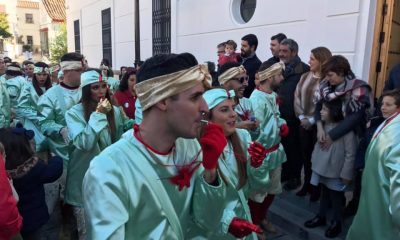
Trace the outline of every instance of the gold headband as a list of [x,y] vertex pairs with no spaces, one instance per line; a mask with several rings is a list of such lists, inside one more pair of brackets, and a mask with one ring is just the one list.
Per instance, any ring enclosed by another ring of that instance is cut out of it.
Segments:
[[258,72],[260,82],[267,80],[267,79],[276,75],[278,75],[282,73],[282,70],[286,69],[285,68],[285,66],[283,62],[279,62],[274,64],[268,68],[262,71]]
[[211,76],[208,71],[207,65],[198,65],[184,70],[169,74],[160,76],[150,79],[146,80],[135,85],[135,89],[141,105],[143,111],[147,110],[158,102],[167,98],[173,96],[189,89],[204,81],[205,81],[207,85],[211,85]]
[[71,60],[73,61],[64,61],[60,62],[61,69],[64,71],[69,70],[81,69],[83,68],[83,64],[82,61],[75,61]]
[[241,66],[237,67],[233,67],[229,69],[219,76],[218,75],[218,80],[220,84],[221,85],[222,85],[230,80],[235,77],[241,74],[246,73],[246,70],[242,64]]

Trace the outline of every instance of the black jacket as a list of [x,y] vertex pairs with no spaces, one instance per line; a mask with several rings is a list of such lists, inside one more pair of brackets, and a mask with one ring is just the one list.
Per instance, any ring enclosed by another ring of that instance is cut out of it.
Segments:
[[294,93],[302,74],[309,71],[309,66],[303,62],[301,60],[299,57],[295,57],[289,64],[285,64],[284,79],[281,84],[279,88],[278,93],[280,100],[280,108],[281,117],[287,121],[295,120],[296,116],[294,110]]
[[258,70],[260,67],[262,62],[259,59],[255,53],[254,55],[248,58],[243,58],[243,60],[242,64],[245,68],[249,77],[248,84],[244,92],[244,97],[249,98],[255,87],[255,75]]

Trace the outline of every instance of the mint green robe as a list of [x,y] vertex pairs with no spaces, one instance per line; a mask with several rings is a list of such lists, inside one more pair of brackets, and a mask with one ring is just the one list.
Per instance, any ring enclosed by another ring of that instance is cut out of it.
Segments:
[[362,189],[358,211],[348,232],[347,240],[376,240],[391,240],[400,239],[400,115],[398,115],[381,130],[387,120],[377,129],[366,152],[366,161],[362,179]]
[[63,139],[59,132],[64,127],[66,127],[65,116],[65,112],[80,101],[81,97],[81,88],[75,89],[73,90],[64,88],[60,85],[56,85],[51,88],[39,98],[38,105],[38,115],[39,125],[42,133],[48,138],[48,142],[50,150],[57,155],[63,158],[64,162],[64,167],[66,167],[68,160],[68,153],[71,146],[70,144],[66,144]]
[[[192,177],[190,188],[185,188],[180,192],[177,186],[171,184],[167,178],[176,174],[176,168],[173,164],[180,165],[189,163],[195,160],[200,148],[196,139],[176,139],[175,147],[170,154],[163,155],[157,154],[148,149],[133,136],[133,129],[126,132],[120,140],[107,148],[91,161],[90,166],[84,178],[83,185],[83,197],[89,235],[89,239],[117,239],[187,239],[187,230],[192,220],[206,229],[214,229],[222,215],[226,188],[221,178],[218,179],[220,185],[216,186],[209,185],[203,178],[201,166]],[[201,153],[198,159],[201,160]]]
[[10,119],[11,109],[9,95],[5,84],[5,80],[3,76],[1,76],[0,79],[0,128],[5,128],[10,126]]
[[[36,151],[38,152],[43,151],[48,149],[47,139],[40,130],[38,118],[38,106],[39,96],[36,91],[32,83],[28,81],[24,86],[21,92],[16,109],[16,118],[23,123],[24,127],[27,129],[33,130],[35,134]],[[41,89],[44,91],[45,93],[45,89]]]
[[6,87],[9,94],[11,110],[12,114],[14,115],[16,111],[16,107],[18,104],[18,100],[21,94],[22,90],[27,83],[24,78],[23,76],[19,76],[5,80]]
[[[78,207],[83,207],[82,194],[82,184],[84,176],[92,159],[98,155],[101,151],[113,143],[106,115],[102,113],[94,112],[90,115],[89,121],[86,121],[84,117],[84,110],[81,103],[74,106],[66,112],[65,117],[74,149],[70,154],[70,159],[68,164],[66,184],[65,202]],[[114,116],[116,129],[114,142],[120,138],[123,132],[133,127],[134,121],[127,118],[119,107],[114,106]]]
[[109,87],[112,92],[113,93],[114,93],[118,90],[120,82],[119,80],[112,77],[108,77],[103,75],[103,78],[107,83]]
[[[219,169],[224,177],[227,181],[226,197],[224,201],[225,205],[224,213],[215,231],[207,234],[199,234],[197,237],[193,230],[193,239],[197,239],[201,238],[206,239],[237,239],[228,232],[230,224],[233,218],[236,217],[252,222],[247,200],[250,196],[258,192],[258,190],[263,189],[266,187],[269,181],[269,171],[268,162],[264,161],[260,167],[256,168],[251,166],[248,152],[248,148],[251,142],[251,137],[247,130],[241,129],[236,129],[236,131],[242,144],[242,146],[245,156],[248,160],[246,168],[247,170],[247,183],[238,190],[237,189],[239,181],[239,176],[238,167],[231,142],[229,142],[225,148],[223,153],[219,159]],[[243,239],[257,239],[256,234],[252,234]]]
[[[240,117],[240,116],[244,116],[245,114],[250,115],[247,117],[252,118],[250,117],[255,117],[254,112],[252,108],[252,104],[250,100],[250,99],[243,97],[241,98],[239,98],[239,102],[235,107],[235,112],[238,114],[237,121],[238,122],[242,121]],[[254,140],[258,137],[260,133],[260,129],[258,128],[254,130],[249,130],[252,140]]]
[[284,124],[286,124],[286,121],[280,117],[279,107],[276,102],[277,94],[274,92],[270,94],[263,92],[259,90],[255,89],[249,98],[252,104],[253,111],[256,118],[260,123],[260,133],[257,137],[256,141],[262,144],[267,149],[279,144],[279,148],[275,151],[268,154],[267,155],[266,159],[269,163],[270,169],[275,169],[281,166],[286,160],[286,155],[284,151],[283,147],[281,143],[280,131],[280,127]]

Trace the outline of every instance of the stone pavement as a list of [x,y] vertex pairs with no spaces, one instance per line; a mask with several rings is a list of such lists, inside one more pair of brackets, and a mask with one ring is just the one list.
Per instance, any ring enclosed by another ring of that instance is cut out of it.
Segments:
[[[282,240],[316,240],[327,239],[324,235],[327,226],[320,227],[313,229],[304,228],[304,222],[314,217],[318,211],[319,203],[309,203],[309,197],[299,197],[295,195],[297,190],[293,191],[285,191],[280,195],[276,197],[269,211],[269,219],[275,226],[279,228],[279,233],[274,235],[267,234],[267,239]],[[345,239],[347,231],[351,224],[352,218],[344,220],[342,233],[335,240],[341,240]],[[327,222],[329,223],[330,216],[328,212]],[[348,200],[350,196],[346,196]]]

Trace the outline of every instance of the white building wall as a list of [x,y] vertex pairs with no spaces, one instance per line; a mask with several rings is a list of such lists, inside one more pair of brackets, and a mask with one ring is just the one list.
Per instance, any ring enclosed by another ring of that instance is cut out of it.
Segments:
[[[40,16],[39,9],[21,8],[17,8],[17,16],[18,22],[19,36],[23,35],[22,41],[23,40],[25,44],[28,44],[27,40],[27,36],[32,36],[33,40],[33,51],[39,48],[40,48]],[[26,14],[32,14],[33,16],[33,23],[26,23],[25,13]]]
[[[235,40],[240,47],[240,38],[249,33],[257,34],[259,41],[257,53],[262,62],[272,56],[269,50],[270,36],[282,32],[299,43],[299,54],[304,62],[308,61],[310,50],[318,46],[326,46],[335,54],[342,54],[348,58],[357,76],[367,79],[371,50],[375,8],[375,1],[363,0],[283,0],[277,1],[259,0],[253,17],[248,23],[241,23],[238,11],[235,7],[240,0],[171,0],[171,46],[172,52],[192,52],[200,62],[209,61],[216,61],[216,44],[229,39]],[[81,52],[88,58],[90,66],[97,66],[102,58],[101,19],[101,10],[110,7],[112,12],[113,52],[113,65],[115,69],[123,65],[132,65],[134,58],[134,0],[67,0],[68,44],[70,50],[74,51],[73,20],[80,19],[81,29]],[[140,0],[141,52],[141,58],[146,59],[152,55],[152,0]]]

